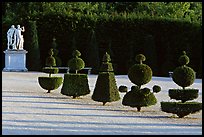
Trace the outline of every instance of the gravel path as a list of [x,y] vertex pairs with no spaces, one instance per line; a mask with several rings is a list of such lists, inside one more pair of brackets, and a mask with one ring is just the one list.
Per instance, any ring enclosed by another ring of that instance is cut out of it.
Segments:
[[[47,74],[38,72],[2,72],[2,134],[5,135],[11,134],[16,135],[202,135],[202,112],[191,114],[183,118],[179,118],[173,114],[162,112],[160,109],[160,101],[170,101],[168,94],[168,89],[179,87],[169,78],[153,77],[151,82],[143,86],[144,87],[152,88],[154,84],[161,85],[162,91],[156,94],[158,102],[156,105],[148,107],[142,107],[141,112],[137,112],[136,108],[121,105],[122,99],[125,93],[120,93],[121,100],[115,102],[107,103],[104,107],[101,102],[96,102],[91,99],[97,76],[98,75],[88,75],[90,90],[91,88],[91,93],[85,96],[75,99],[71,97],[60,94],[61,87],[47,94],[46,91],[40,87],[37,80],[38,76],[47,76]],[[132,84],[129,80],[126,75],[116,75],[116,79],[118,87],[121,85],[126,85],[130,91]],[[199,97],[195,101],[202,102],[202,79],[196,79],[194,84],[190,87],[195,88],[199,88]],[[55,74],[63,77],[64,74]]]

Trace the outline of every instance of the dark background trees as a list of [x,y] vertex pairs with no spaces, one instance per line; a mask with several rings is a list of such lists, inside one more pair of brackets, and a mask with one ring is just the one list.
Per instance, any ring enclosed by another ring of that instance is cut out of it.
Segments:
[[[144,53],[147,57],[152,59],[145,62],[153,68],[153,75],[162,76],[167,76],[171,68],[177,66],[176,60],[181,50],[186,50],[191,59],[190,65],[197,72],[197,76],[201,77],[202,71],[202,50],[202,2],[2,2],[2,54],[6,47],[6,32],[12,24],[19,24],[26,27],[29,26],[28,21],[36,21],[36,25],[38,36],[39,52],[35,52],[39,56],[42,63],[45,61],[45,55],[50,47],[54,36],[58,41],[58,45],[59,55],[62,60],[62,66],[67,66],[67,60],[71,59],[73,37],[75,40],[75,45],[82,53],[85,62],[89,62],[91,56],[86,54],[96,53],[101,62],[102,55],[109,49],[110,42],[111,40],[111,49],[114,54],[113,60],[117,67],[117,71],[116,74],[126,74],[132,59],[134,62],[134,56],[139,53]],[[91,43],[90,35],[93,30],[95,31],[95,35],[98,48],[96,47],[97,52],[88,52]],[[29,48],[29,43],[28,39],[25,39],[24,47],[29,50],[28,53],[34,52]],[[4,67],[4,58],[2,58],[3,63],[1,67]],[[29,35],[30,31],[23,34],[24,35]],[[170,61],[170,64],[165,63]]]

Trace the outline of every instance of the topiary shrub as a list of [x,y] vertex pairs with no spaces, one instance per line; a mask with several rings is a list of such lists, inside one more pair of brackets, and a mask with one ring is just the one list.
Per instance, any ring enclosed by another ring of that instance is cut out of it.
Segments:
[[56,89],[60,87],[63,81],[63,78],[59,76],[51,77],[51,74],[57,74],[59,70],[58,68],[54,68],[53,66],[56,66],[56,62],[54,57],[53,56],[53,49],[51,48],[48,53],[49,55],[46,59],[46,63],[45,63],[47,67],[45,67],[41,70],[44,70],[42,71],[49,74],[49,77],[38,77],[38,81],[40,86],[44,89],[48,90],[47,94],[48,93],[50,93],[50,91]]
[[77,72],[85,67],[85,63],[84,62],[79,56],[81,56],[81,54],[78,50],[74,50],[72,54],[73,56],[73,58],[68,61],[68,65],[71,70],[74,70],[75,73],[71,74],[64,74],[64,82],[61,90],[61,94],[68,96],[73,96],[71,97],[76,98],[80,96],[89,94],[90,92],[89,86],[88,83],[88,78],[87,74],[77,74]]
[[103,102],[103,106],[104,105],[108,102],[118,101],[120,99],[119,90],[118,90],[115,78],[115,76],[111,61],[110,55],[106,52],[104,56],[103,55],[102,65],[101,65],[99,73],[97,79],[96,83],[92,96],[92,98],[94,101]]
[[196,102],[188,102],[186,101],[192,100],[198,98],[198,94],[199,90],[197,89],[187,89],[185,88],[191,85],[192,85],[195,79],[195,73],[193,69],[187,66],[187,65],[190,61],[189,57],[187,56],[185,51],[183,51],[183,53],[178,60],[181,66],[178,66],[173,72],[172,78],[174,82],[178,85],[182,87],[182,89],[169,89],[169,95],[170,99],[180,100],[182,102],[161,102],[161,110],[165,112],[170,113],[176,114],[179,118],[181,118],[190,114],[195,113],[201,110],[202,108],[202,103]]
[[53,55],[56,61],[56,66],[61,66],[62,65],[62,61],[61,61],[60,57],[58,57],[59,50],[58,52],[57,46],[58,46],[56,42],[56,38],[53,38],[52,45],[51,46],[53,49]]
[[85,67],[85,62],[78,56],[81,56],[81,54],[78,50],[74,50],[72,54],[73,58],[68,61],[68,68],[69,66],[70,70],[74,70],[77,75],[77,72]]
[[153,93],[157,93],[161,91],[161,87],[157,85],[154,85],[153,88],[153,92],[151,92],[149,88],[142,88],[141,90],[141,86],[151,81],[152,77],[152,72],[151,68],[148,65],[141,63],[146,60],[146,57],[142,54],[138,54],[135,58],[135,59],[138,63],[139,64],[134,64],[128,71],[128,77],[132,83],[133,83],[137,86],[132,86],[130,91],[125,94],[123,98],[122,103],[123,105],[132,107],[136,107],[139,112],[141,109],[141,107],[146,107],[151,105],[155,105],[157,102],[157,100]]
[[127,86],[121,85],[120,87],[119,85],[119,90],[121,93],[126,92],[128,92],[128,90]]
[[89,94],[90,92],[88,82],[87,74],[64,74],[64,83],[61,90],[61,94],[68,96],[73,96],[71,97],[76,98],[80,96]]

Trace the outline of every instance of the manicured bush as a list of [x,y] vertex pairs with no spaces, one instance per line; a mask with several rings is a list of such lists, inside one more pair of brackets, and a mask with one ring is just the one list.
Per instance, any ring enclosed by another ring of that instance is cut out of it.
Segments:
[[75,98],[81,96],[86,95],[90,93],[90,91],[88,83],[88,75],[86,74],[81,74],[77,73],[77,71],[80,70],[85,67],[85,65],[84,61],[80,58],[78,57],[82,55],[81,54],[80,51],[76,50],[74,50],[72,54],[73,58],[68,61],[68,65],[70,69],[76,72],[76,73],[77,74],[71,74],[73,73],[68,74],[64,74],[64,82],[61,90],[61,94],[68,96],[73,96],[73,98]]
[[197,89],[182,89],[184,90],[178,89],[169,89],[169,95],[170,99],[181,100],[182,103],[183,101],[183,103],[189,100],[193,100],[197,98],[198,98],[198,94],[199,90]]
[[63,81],[63,78],[61,77],[38,77],[38,79],[40,86],[44,89],[48,90],[48,92],[49,94],[51,90],[54,90],[60,87]]
[[38,81],[41,87],[44,89],[48,90],[47,94],[48,93],[50,93],[50,91],[55,89],[59,88],[63,81],[63,78],[59,76],[51,77],[51,74],[57,74],[59,70],[58,68],[54,68],[53,66],[56,66],[56,62],[54,57],[53,56],[53,49],[51,48],[48,53],[49,55],[46,59],[46,66],[47,66],[49,67],[45,67],[41,70],[44,70],[42,71],[49,74],[49,77],[38,77]]
[[59,50],[57,49],[57,45],[58,46],[56,42],[56,38],[53,38],[52,45],[51,46],[53,50],[53,55],[56,61],[56,66],[61,66],[62,64],[62,62],[59,56],[58,57]]
[[146,60],[146,57],[142,54],[138,54],[135,58],[135,59],[138,63],[139,64],[135,64],[131,67],[130,68],[128,72],[128,76],[131,82],[135,84],[137,86],[132,86],[130,91],[126,93],[124,97],[123,96],[122,104],[126,106],[135,107],[136,107],[139,112],[141,109],[141,107],[146,107],[157,104],[157,100],[153,93],[157,93],[161,91],[161,87],[157,85],[154,85],[153,88],[153,92],[151,92],[149,88],[141,88],[141,86],[151,81],[152,77],[152,72],[151,68],[148,65],[141,63]]
[[103,102],[103,106],[104,105],[108,102],[118,101],[120,99],[119,90],[118,90],[115,78],[115,76],[111,61],[110,55],[106,52],[103,57],[102,64],[100,68],[100,71],[98,75],[96,83],[92,96],[92,98],[94,101]]
[[73,96],[71,97],[76,98],[80,96],[86,95],[90,93],[90,91],[88,83],[88,79],[87,74],[64,74],[64,82],[61,90],[61,94],[68,96]]
[[119,90],[121,93],[124,92],[128,92],[128,90],[127,86],[121,85],[120,87],[119,85]]
[[189,86],[193,84],[195,79],[195,71],[191,68],[187,66],[186,66],[189,62],[190,60],[188,56],[187,56],[185,51],[183,51],[183,55],[180,56],[179,60],[178,60],[181,66],[177,67],[173,72],[173,73],[172,77],[174,82],[178,85],[184,88]]
[[77,50],[75,50],[75,52],[74,50],[72,54],[73,58],[68,61],[68,66],[70,69],[71,70],[75,71],[77,75],[77,72],[85,67],[85,62],[78,56],[81,56],[81,53]]
[[195,73],[193,69],[187,66],[186,66],[189,62],[190,60],[185,51],[183,51],[183,53],[178,60],[181,66],[178,66],[173,72],[172,78],[174,82],[178,85],[182,87],[182,89],[169,89],[169,95],[170,99],[180,100],[182,102],[161,102],[161,110],[165,112],[170,113],[176,114],[179,118],[181,118],[188,115],[192,113],[195,113],[201,110],[202,110],[202,103],[196,102],[188,102],[186,101],[192,100],[198,98],[198,94],[199,90],[197,89],[187,89],[185,88],[191,85],[192,85],[195,79]]
[[152,72],[151,68],[147,65],[142,63],[142,61],[145,61],[146,59],[146,57],[144,55],[140,54],[136,56],[136,61],[140,63],[139,64],[135,64],[129,69],[128,73],[128,77],[132,83],[133,83],[139,86],[143,85],[149,82],[150,81],[151,81],[152,76]]
[[186,103],[178,102],[161,102],[161,110],[165,112],[170,113],[176,114],[179,118],[183,118],[183,117],[188,115],[191,114],[198,112],[202,109],[202,103],[196,102],[184,102]]
[[131,88],[131,91],[127,92],[124,97],[122,103],[123,105],[132,107],[136,107],[139,112],[141,109],[141,107],[147,107],[151,105],[155,105],[157,103],[157,99],[156,98],[152,92],[151,93],[149,88],[145,88],[141,89],[137,88],[133,87],[135,88]]

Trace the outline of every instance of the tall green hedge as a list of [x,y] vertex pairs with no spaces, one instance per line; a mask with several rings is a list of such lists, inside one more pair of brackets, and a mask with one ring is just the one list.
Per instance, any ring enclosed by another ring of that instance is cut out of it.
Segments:
[[[111,42],[111,49],[114,54],[114,58],[112,59],[117,66],[117,74],[126,74],[130,66],[130,62],[134,63],[133,57],[139,53],[144,53],[149,58],[146,62],[147,64],[151,64],[154,75],[161,76],[168,76],[168,72],[178,65],[176,60],[180,52],[184,50],[187,52],[192,61],[188,65],[194,68],[198,77],[202,75],[202,67],[201,63],[202,57],[202,25],[176,19],[165,19],[146,17],[133,15],[119,16],[113,14],[109,16],[103,15],[98,16],[92,15],[70,15],[55,13],[50,13],[36,17],[39,40],[41,60],[45,60],[45,53],[48,49],[54,36],[58,41],[60,55],[59,55],[62,60],[62,66],[66,66],[66,61],[72,57],[66,55],[71,55],[72,50],[71,48],[73,36],[75,37],[76,42],[76,46],[82,53],[82,57],[86,63],[88,59],[87,51],[90,44],[90,34],[92,30],[94,30],[97,41],[100,62],[101,62],[103,54],[109,47],[110,40]],[[166,51],[169,46],[170,51]],[[167,63],[172,62],[174,63]]]

